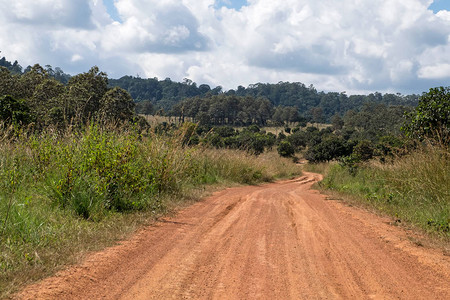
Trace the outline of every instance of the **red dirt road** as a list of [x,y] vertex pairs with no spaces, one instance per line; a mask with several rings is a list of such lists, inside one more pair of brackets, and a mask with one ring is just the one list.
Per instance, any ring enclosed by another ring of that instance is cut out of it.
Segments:
[[173,218],[167,218],[142,230],[129,241],[90,256],[82,265],[73,267],[26,289],[17,298],[22,299],[450,299],[450,258],[441,251],[420,247],[409,240],[405,230],[388,224],[388,220],[359,209],[347,206],[339,201],[329,200],[309,187],[321,177],[317,174],[308,173],[299,179],[258,186],[232,188],[217,193],[181,211]]

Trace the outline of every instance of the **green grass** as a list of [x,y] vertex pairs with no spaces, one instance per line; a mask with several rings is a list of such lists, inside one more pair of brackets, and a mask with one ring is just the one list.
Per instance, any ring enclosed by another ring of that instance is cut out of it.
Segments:
[[450,239],[450,154],[448,150],[429,146],[403,157],[395,159],[392,163],[383,164],[376,162],[369,163],[358,167],[356,174],[352,174],[344,167],[336,163],[330,165],[324,180],[321,184],[324,188],[356,196],[359,201],[388,214],[401,221],[416,225],[428,232],[446,239]]
[[66,264],[77,262],[86,251],[98,250],[128,235],[138,227],[169,211],[184,201],[192,201],[206,185],[254,184],[300,173],[300,169],[289,160],[281,159],[274,153],[267,153],[257,157],[238,151],[182,147],[183,132],[165,136],[139,134],[132,130],[104,130],[96,126],[92,126],[81,132],[68,132],[62,137],[50,131],[42,134],[29,136],[21,132],[4,131],[0,141],[0,298],[6,297],[23,285],[50,275]]

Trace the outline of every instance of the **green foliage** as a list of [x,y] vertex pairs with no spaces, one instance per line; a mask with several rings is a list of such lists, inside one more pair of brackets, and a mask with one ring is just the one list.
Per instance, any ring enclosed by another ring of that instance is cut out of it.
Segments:
[[[137,102],[148,100],[152,102],[156,109],[162,108],[166,111],[171,111],[171,115],[180,117],[182,119],[187,116],[195,118],[205,124],[223,125],[228,124],[243,126],[255,123],[262,125],[269,120],[274,124],[280,125],[284,123],[299,122],[305,127],[307,121],[330,121],[335,114],[343,115],[350,110],[360,110],[364,103],[372,102],[381,103],[387,106],[399,105],[412,106],[416,105],[418,96],[414,95],[405,96],[398,94],[384,94],[376,93],[368,95],[356,95],[348,96],[344,93],[329,92],[331,93],[318,92],[313,86],[307,86],[299,82],[280,82],[276,84],[267,84],[261,83],[251,84],[247,88],[240,86],[236,89],[222,93],[222,87],[211,88],[207,85],[202,84],[197,87],[196,83],[186,79],[183,83],[174,82],[169,79],[159,80],[155,78],[144,79],[137,77],[126,76],[116,80],[110,80],[110,85],[126,89]],[[236,99],[248,99],[238,102],[247,102],[244,106],[240,103],[241,109],[236,109]],[[207,104],[209,99],[214,99],[214,104]],[[188,100],[189,105],[185,101],[188,97],[196,100]],[[267,100],[261,105],[263,99]],[[206,115],[212,119],[207,120]],[[223,101],[224,97],[229,100]]]
[[253,124],[264,125],[271,119],[273,107],[267,99],[248,97],[239,97],[232,95],[214,95],[210,94],[203,97],[188,98],[181,101],[172,107],[170,114],[179,118],[179,120],[184,120],[185,117],[193,118],[194,120],[202,125],[229,125],[248,126]]
[[135,109],[137,114],[139,114],[150,115],[154,113],[154,106],[151,101],[147,100],[143,100],[143,101],[136,102],[136,106]]
[[27,105],[24,101],[15,99],[10,96],[4,96],[0,98],[0,120],[4,122],[22,125],[26,125],[32,122],[33,118]]
[[201,185],[222,182],[234,182],[250,184],[272,180],[277,176],[289,176],[300,171],[296,166],[282,159],[271,156],[262,158],[239,151],[223,150],[211,150],[201,147],[194,148],[186,147],[186,142],[197,129],[195,124],[186,124],[180,129],[158,135],[141,133],[129,128],[108,128],[98,125],[92,125],[82,130],[66,131],[62,134],[52,130],[25,134],[9,139],[4,134],[0,142],[0,298],[4,296],[13,286],[17,286],[17,277],[22,277],[23,282],[37,279],[36,274],[42,277],[54,268],[83,249],[91,250],[99,244],[101,240],[119,236],[125,226],[131,226],[143,214],[149,217],[164,213],[170,206],[169,199],[174,202],[191,197]]
[[[38,64],[28,68],[24,74],[12,75],[7,69],[0,67],[0,97],[11,96],[12,98],[3,98],[3,120],[9,119],[9,122],[19,121],[23,123],[29,123],[31,118],[35,123],[34,129],[42,130],[48,126],[52,126],[61,130],[71,125],[80,127],[93,120],[112,123],[119,122],[133,123],[138,119],[134,109],[134,103],[128,92],[119,88],[108,89],[108,79],[105,73],[99,71],[98,67],[93,67],[87,72],[71,77],[66,86],[56,80],[56,75],[67,79],[59,69],[55,71],[49,66],[45,69]],[[13,98],[22,100],[11,101]],[[5,107],[11,104],[15,107]],[[137,120],[142,124],[142,120]],[[14,120],[11,119],[14,114]]]
[[351,152],[344,139],[334,136],[330,136],[323,140],[319,143],[309,148],[305,154],[305,158],[314,163],[319,162],[330,161],[350,154]]
[[222,126],[220,127],[214,127],[213,130],[216,133],[221,137],[224,138],[230,137],[236,135],[236,132],[234,128],[227,126]]
[[450,145],[450,87],[439,87],[437,88],[431,88],[428,93],[424,93],[419,100],[419,104],[415,111],[408,115],[409,122],[404,125],[403,130],[407,136],[413,138],[421,140],[427,138],[437,142],[443,145]]
[[323,187],[358,196],[359,200],[390,214],[398,219],[410,222],[419,226],[430,232],[435,232],[450,238],[449,226],[450,222],[450,154],[447,149],[438,147],[427,147],[413,152],[408,155],[398,158],[390,164],[370,164],[359,165],[356,173],[349,166],[349,159],[342,164],[332,165],[322,183]]
[[332,125],[334,130],[341,130],[345,124],[343,119],[337,114],[336,114],[332,117],[331,122]]
[[[356,112],[365,110],[364,105],[383,105],[387,107],[417,105],[418,95],[383,94],[356,95],[348,96],[344,93],[329,93],[319,92],[312,86],[307,86],[298,82],[280,82],[276,84],[266,84],[258,83],[224,92],[220,86],[212,88],[204,84],[198,85],[187,78],[182,82],[174,82],[168,78],[161,80],[154,78],[145,79],[137,77],[125,76],[119,79],[110,79],[95,66],[87,72],[71,77],[59,68],[54,69],[50,66],[41,67],[40,65],[29,66],[22,72],[18,62],[10,63],[3,57],[0,61],[0,96],[11,95],[16,98],[28,100],[34,97],[32,102],[43,103],[44,98],[51,107],[58,106],[58,111],[63,113],[65,123],[78,122],[85,122],[97,117],[103,95],[111,88],[116,86],[126,90],[137,103],[136,112],[144,114],[166,112],[184,121],[185,117],[189,117],[202,124],[247,126],[253,124],[264,126],[269,123],[276,125],[289,125],[296,122],[304,128],[307,121],[322,122],[330,122],[333,116],[342,116],[352,109]],[[60,118],[53,119],[45,113],[49,109],[44,105],[29,104],[41,123],[41,114],[45,122],[44,127],[49,124],[55,124]],[[54,94],[56,84],[50,84],[50,89],[41,87],[37,95],[33,95],[40,85],[48,85],[51,81],[57,81],[65,85],[63,93],[56,87],[58,97]],[[383,131],[383,135],[392,133]]]
[[134,109],[135,105],[131,97],[128,92],[120,88],[116,87],[109,90],[105,93],[100,101],[99,105],[99,114],[101,119],[108,121],[130,121],[135,114]]
[[289,141],[285,140],[284,140],[280,142],[277,148],[277,151],[280,156],[285,157],[292,157],[295,153],[295,149]]
[[391,157],[397,155],[399,155],[404,151],[402,150],[405,146],[405,142],[404,140],[394,136],[382,136],[376,146],[376,149],[378,153],[382,157],[386,157],[390,156]]
[[375,148],[372,142],[371,142],[367,140],[363,140],[358,142],[358,143],[353,149],[352,155],[358,160],[361,161],[366,161],[374,157],[375,152]]
[[240,131],[228,126],[218,126],[211,128],[208,126],[197,126],[194,135],[194,132],[190,135],[189,144],[193,145],[200,144],[213,147],[217,149],[222,148],[235,149],[244,150],[251,154],[258,155],[262,153],[267,149],[271,149],[275,143],[276,139],[274,134],[262,132],[258,126],[253,125],[243,129]]
[[3,67],[10,71],[11,73],[16,74],[21,74],[22,72],[22,65],[21,67],[17,60],[12,63],[8,61],[7,61],[5,57],[2,57],[0,60],[0,67]]
[[295,149],[296,151],[303,147],[305,147],[307,144],[307,134],[303,131],[297,130],[292,134],[287,137],[287,139]]
[[18,84],[17,75],[12,75],[10,71],[4,67],[0,67],[0,96],[9,95],[16,97],[17,86]]

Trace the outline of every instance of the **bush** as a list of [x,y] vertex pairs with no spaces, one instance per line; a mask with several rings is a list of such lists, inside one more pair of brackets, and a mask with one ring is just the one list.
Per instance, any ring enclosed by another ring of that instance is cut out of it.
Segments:
[[297,150],[301,148],[306,146],[307,142],[306,134],[304,132],[300,131],[297,131],[287,137],[287,139]]
[[358,143],[353,149],[352,157],[353,155],[357,160],[361,161],[365,161],[370,159],[374,157],[375,149],[372,143],[373,142],[371,142],[367,140],[363,140]]
[[330,136],[322,141],[316,145],[309,148],[304,157],[309,161],[314,163],[319,162],[331,161],[350,154],[351,150],[347,146],[345,142],[342,138],[334,136]]
[[283,157],[292,157],[295,153],[295,149],[289,141],[285,140],[284,140],[280,142],[277,149],[278,154]]

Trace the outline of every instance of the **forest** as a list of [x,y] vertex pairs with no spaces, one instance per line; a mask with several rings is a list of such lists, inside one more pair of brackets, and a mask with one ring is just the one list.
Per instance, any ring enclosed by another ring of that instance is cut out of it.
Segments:
[[[206,145],[216,148],[242,149],[254,154],[259,154],[276,147],[281,156],[294,157],[301,152],[311,162],[327,161],[348,156],[356,149],[365,148],[367,158],[377,155],[387,155],[404,147],[406,142],[400,129],[419,101],[419,95],[382,94],[356,95],[347,96],[345,92],[317,92],[313,86],[307,87],[301,83],[253,84],[246,88],[242,87],[224,92],[220,86],[212,89],[206,84],[199,85],[187,79],[180,83],[169,80],[145,79],[127,76],[117,80],[109,78],[95,66],[86,72],[71,77],[60,69],[36,64],[23,69],[16,60],[13,64],[2,57],[0,61],[0,117],[5,123],[19,124],[38,131],[50,127],[63,131],[68,128],[78,127],[88,123],[125,123],[143,130],[166,133],[177,129],[179,125],[164,122],[151,129],[142,115],[157,114],[177,119],[177,124],[191,122],[185,141],[190,145]],[[267,132],[263,127],[283,127],[282,132]],[[314,124],[330,124],[321,127]]]
[[[119,87],[127,91],[135,103],[135,111],[140,114],[153,114],[189,117],[199,120],[207,121],[206,113],[211,118],[208,122],[213,125],[238,124],[246,125],[255,124],[264,126],[268,122],[280,123],[301,122],[330,123],[332,118],[337,115],[342,117],[350,110],[359,111],[366,103],[375,103],[387,106],[400,106],[413,107],[418,104],[419,95],[383,94],[377,92],[367,95],[348,95],[344,92],[318,92],[312,85],[308,86],[299,82],[280,82],[276,84],[264,83],[251,84],[246,88],[242,86],[226,91],[220,86],[212,88],[206,84],[197,84],[188,79],[178,82],[173,81],[169,78],[162,80],[155,78],[144,79],[139,77],[125,76],[119,79],[106,78],[106,74],[102,73],[106,80],[108,88]],[[17,61],[10,63],[4,56],[0,61],[0,66],[5,68],[1,75],[5,77],[8,69],[10,77],[25,75],[31,71],[45,73],[46,76],[64,85],[68,84],[72,76],[65,73],[59,67],[53,68],[47,64],[44,68],[38,65],[23,69]]]
[[[156,114],[170,116],[177,119],[178,123],[191,122],[196,125],[191,127],[186,142],[191,145],[207,145],[217,148],[241,149],[257,155],[276,146],[281,156],[294,157],[298,153],[306,151],[305,156],[310,161],[326,161],[350,155],[359,144],[370,146],[372,153],[389,152],[391,147],[401,148],[400,129],[405,120],[405,112],[411,112],[418,101],[418,95],[383,94],[355,95],[348,96],[344,93],[317,92],[314,87],[298,83],[256,84],[223,92],[221,87],[211,88],[204,84],[199,86],[186,79],[182,84],[167,79],[163,80],[123,77],[117,80],[110,79],[95,66],[87,72],[72,76],[65,74],[60,68],[44,67],[37,64],[24,70],[17,61],[12,63],[2,57],[0,75],[0,115],[2,120],[38,131],[50,127],[63,130],[91,122],[126,123],[143,129],[161,133],[176,129],[178,125],[163,123],[151,129],[141,114]],[[283,132],[266,132],[262,127],[284,127]],[[311,124],[327,123],[331,125],[319,129]]]

